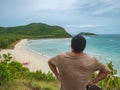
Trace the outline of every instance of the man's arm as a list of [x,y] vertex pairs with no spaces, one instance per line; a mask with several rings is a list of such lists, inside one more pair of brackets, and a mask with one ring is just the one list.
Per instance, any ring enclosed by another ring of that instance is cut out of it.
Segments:
[[88,86],[91,86],[95,84],[101,80],[104,80],[102,79],[106,78],[106,76],[110,73],[110,69],[106,66],[101,70],[100,71],[96,77],[97,78],[95,78],[88,83]]
[[59,80],[60,80],[59,75],[59,73],[56,66],[54,64],[53,65],[49,59],[48,64],[50,68],[57,78]]

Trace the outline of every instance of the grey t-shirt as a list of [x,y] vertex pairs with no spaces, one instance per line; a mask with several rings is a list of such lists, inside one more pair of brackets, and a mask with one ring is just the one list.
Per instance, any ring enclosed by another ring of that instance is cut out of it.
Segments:
[[62,53],[50,59],[50,60],[52,63],[53,64],[57,67],[60,75],[59,76],[61,80],[61,90],[85,90],[86,87],[91,76],[94,71],[100,70],[104,68],[106,66],[103,64],[98,60],[94,57],[90,55],[86,54],[81,55],[77,56],[72,55],[70,52],[64,52],[66,53]]

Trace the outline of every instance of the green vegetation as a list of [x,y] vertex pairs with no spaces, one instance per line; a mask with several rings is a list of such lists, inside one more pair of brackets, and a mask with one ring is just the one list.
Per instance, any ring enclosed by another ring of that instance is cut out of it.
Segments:
[[13,48],[16,43],[16,42],[20,40],[20,37],[14,36],[0,36],[0,48],[4,49],[5,48]]
[[[22,64],[16,61],[12,60],[11,54],[7,53],[9,54],[3,54],[0,58],[0,90],[16,90],[17,87],[17,90],[59,90],[60,86],[59,85],[59,81],[54,77],[52,73],[48,72],[49,73],[43,73],[42,71],[30,72],[28,68],[24,67],[23,66]],[[99,86],[102,87],[103,90],[120,90],[120,77],[116,76],[117,72],[117,70],[113,68],[112,62],[111,62],[107,64],[110,69],[111,69],[111,73],[107,76],[108,77],[98,83]],[[92,78],[93,78],[97,75],[95,73]]]
[[[118,76],[117,75],[117,71],[118,70],[114,69],[112,62],[108,63],[107,64],[107,65],[111,71],[111,73],[103,80],[97,83],[98,87],[99,86],[104,90],[120,90],[120,77]],[[95,78],[97,74],[95,72],[92,76],[92,78]]]
[[60,90],[59,87],[60,89],[59,82],[57,81],[49,81],[51,82],[45,81],[32,80],[34,79],[30,80],[26,79],[16,79],[13,81],[9,81],[4,84],[5,85],[0,86],[0,90]]
[[[26,25],[22,26],[10,27],[0,27],[0,48],[8,48],[12,47],[10,46],[12,43],[24,38],[58,38],[71,37],[71,35],[66,32],[65,29],[59,26],[51,26],[46,24],[40,23],[33,23]],[[13,43],[13,45],[12,48],[14,45]]]
[[98,35],[93,33],[87,32],[82,32],[78,34],[83,35],[91,36],[96,35]]
[[120,90],[120,77],[117,76],[116,73],[117,75],[117,70],[113,68],[112,62],[111,62],[106,65],[110,68],[111,72],[107,77],[108,78],[106,78],[98,83],[98,85],[102,87],[103,89],[104,90]]
[[59,82],[58,81],[54,82],[56,81],[52,82],[40,81],[33,80],[31,84],[31,86],[38,90],[60,90],[59,87],[60,89]]
[[[17,89],[15,88],[19,88],[16,90],[24,90],[28,89],[26,90],[58,90],[59,86],[57,79],[53,76],[53,74],[49,72],[47,73],[43,73],[42,71],[30,72],[28,68],[24,67],[23,66],[22,64],[16,61],[12,60],[11,54],[7,53],[9,54],[3,54],[0,58],[0,90],[15,90]],[[22,89],[25,88],[26,88],[26,89]]]

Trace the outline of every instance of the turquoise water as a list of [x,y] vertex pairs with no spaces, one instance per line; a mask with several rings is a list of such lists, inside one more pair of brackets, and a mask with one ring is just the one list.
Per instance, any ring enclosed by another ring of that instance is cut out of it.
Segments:
[[[111,61],[113,62],[114,66],[118,71],[119,76],[120,74],[120,64],[119,66],[120,62],[120,35],[100,35],[98,36],[94,36],[86,37],[87,41],[87,46],[85,50],[86,53],[96,56],[99,59],[104,63],[107,63]],[[47,39],[33,40],[29,40],[27,46],[28,44],[28,47],[34,51],[43,55],[45,55],[49,57],[51,57],[58,54],[58,53],[66,51],[70,51],[71,50],[70,45],[71,38],[65,38],[63,39]]]

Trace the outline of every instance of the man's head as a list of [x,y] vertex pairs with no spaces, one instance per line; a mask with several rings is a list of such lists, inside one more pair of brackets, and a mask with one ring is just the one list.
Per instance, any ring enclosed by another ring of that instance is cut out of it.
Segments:
[[79,35],[77,35],[73,37],[71,41],[71,48],[72,48],[74,52],[79,53],[79,52],[83,52],[84,48],[85,50],[86,44],[86,40],[83,36]]

